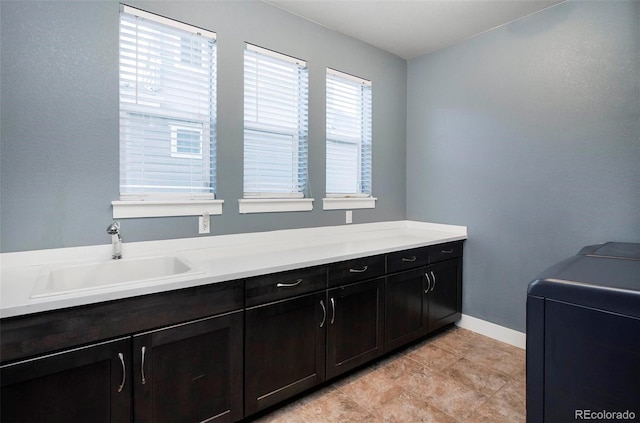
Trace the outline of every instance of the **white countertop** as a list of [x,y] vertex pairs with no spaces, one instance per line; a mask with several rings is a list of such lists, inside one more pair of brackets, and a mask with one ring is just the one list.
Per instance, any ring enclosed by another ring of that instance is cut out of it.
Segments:
[[4,318],[155,293],[266,274],[441,243],[467,239],[467,227],[411,221],[396,221],[375,223],[287,230],[160,241],[128,243],[124,234],[123,259],[175,255],[192,266],[193,272],[157,280],[91,289],[85,291],[31,298],[36,281],[45,269],[63,265],[110,261],[111,244],[104,245],[0,254],[0,317]]

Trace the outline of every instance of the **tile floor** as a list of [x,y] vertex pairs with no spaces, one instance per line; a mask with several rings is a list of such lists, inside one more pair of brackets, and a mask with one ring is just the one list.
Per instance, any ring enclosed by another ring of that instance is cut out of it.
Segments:
[[426,340],[336,382],[301,399],[256,420],[260,423],[345,423],[394,422],[401,423],[428,422],[467,423],[471,422],[510,423],[525,422],[525,351],[464,329],[455,327],[437,336]]

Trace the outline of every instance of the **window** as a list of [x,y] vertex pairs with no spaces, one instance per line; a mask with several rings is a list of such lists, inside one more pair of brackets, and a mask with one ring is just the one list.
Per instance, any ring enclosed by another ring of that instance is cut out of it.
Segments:
[[149,200],[168,199],[180,201],[199,199],[213,199],[215,190],[216,78],[216,53],[215,34],[204,30],[126,6],[121,6],[119,39],[120,93],[120,200]]
[[249,44],[247,44],[244,55],[244,199],[277,198],[304,198],[307,186],[308,93],[308,74],[306,62]]
[[[372,82],[327,68],[326,81],[326,185],[327,197],[361,197],[371,197],[371,191],[372,103]],[[325,209],[328,208],[325,201]]]
[[176,157],[200,159],[202,158],[202,128],[194,127],[184,127],[171,125],[171,153],[172,157]]

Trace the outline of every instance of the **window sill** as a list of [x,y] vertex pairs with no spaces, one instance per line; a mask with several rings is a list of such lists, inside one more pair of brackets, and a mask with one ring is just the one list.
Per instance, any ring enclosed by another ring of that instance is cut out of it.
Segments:
[[342,198],[335,197],[323,198],[323,210],[341,210],[364,209],[374,209],[377,198],[373,197],[366,197],[362,198],[354,197],[350,198],[346,197]]
[[255,198],[257,199],[239,199],[239,213],[243,214],[252,213],[284,212],[299,211],[311,211],[313,208],[313,199],[308,198],[298,199],[283,198],[275,199]]
[[124,201],[112,201],[113,215],[113,219],[129,218],[152,217],[189,216],[199,216],[207,213],[210,215],[222,215],[223,200],[196,200],[174,201],[150,201],[132,200]]

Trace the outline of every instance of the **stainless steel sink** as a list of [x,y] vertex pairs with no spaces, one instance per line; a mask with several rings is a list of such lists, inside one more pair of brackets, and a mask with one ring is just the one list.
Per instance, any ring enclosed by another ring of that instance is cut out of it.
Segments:
[[154,257],[114,260],[101,262],[45,267],[39,275],[30,298],[44,297],[117,286],[121,286],[161,280],[186,274],[193,271],[192,267],[176,256],[158,256]]

